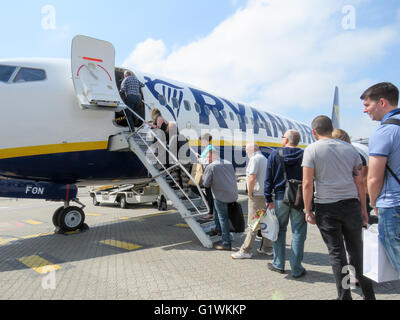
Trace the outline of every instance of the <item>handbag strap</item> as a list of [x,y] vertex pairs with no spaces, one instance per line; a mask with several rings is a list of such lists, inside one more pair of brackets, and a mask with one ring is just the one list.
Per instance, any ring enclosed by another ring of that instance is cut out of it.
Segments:
[[[399,126],[400,126],[400,119],[396,119],[390,118],[384,122],[383,125],[389,124],[393,124]],[[387,164],[386,167],[386,168],[396,180],[400,185],[400,179]]]
[[397,182],[400,184],[400,180],[399,178],[388,165],[386,165],[386,169],[390,172]]
[[284,165],[283,149],[279,149],[279,156],[281,164],[283,171],[285,181],[287,181],[287,176],[285,164]]

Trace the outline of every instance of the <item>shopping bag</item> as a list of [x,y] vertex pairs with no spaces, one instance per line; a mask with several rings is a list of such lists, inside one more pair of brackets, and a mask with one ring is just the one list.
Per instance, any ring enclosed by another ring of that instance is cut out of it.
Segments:
[[370,279],[378,283],[386,282],[395,280],[399,280],[399,275],[395,269],[392,266],[386,255],[385,249],[379,239],[378,235],[377,224],[371,226],[367,229],[363,229],[363,274]]
[[262,218],[260,221],[261,231],[262,236],[274,242],[277,240],[279,232],[279,223],[277,218],[275,214],[275,210],[273,208],[272,210],[268,209],[266,213]]
[[248,226],[252,231],[255,231],[260,229],[260,222],[262,218],[266,215],[267,210],[265,209],[258,209],[255,214],[249,223]]
[[[195,182],[199,185],[201,185],[203,172],[203,165],[199,163],[195,164],[193,164],[191,174],[194,179]],[[188,185],[195,186],[195,184],[191,179]]]

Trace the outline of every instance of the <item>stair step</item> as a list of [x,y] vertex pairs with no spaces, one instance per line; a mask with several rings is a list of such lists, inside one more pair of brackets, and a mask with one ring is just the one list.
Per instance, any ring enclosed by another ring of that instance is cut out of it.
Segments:
[[[147,168],[152,177],[157,181],[166,197],[175,202],[175,205],[182,216],[187,222],[190,227],[197,237],[205,247],[210,248],[215,241],[219,241],[219,237],[210,237],[205,233],[216,227],[213,220],[201,219],[208,214],[208,210],[207,205],[201,196],[192,193],[185,189],[183,190],[176,184],[180,181],[175,180],[175,173],[170,176],[170,173],[179,168],[170,168],[172,165],[163,167],[160,163],[164,160],[160,158],[164,156],[165,150],[158,148],[154,149],[155,155],[151,152],[146,144],[140,137],[137,132],[130,138],[129,142],[132,149]],[[169,167],[171,171],[164,172]]]

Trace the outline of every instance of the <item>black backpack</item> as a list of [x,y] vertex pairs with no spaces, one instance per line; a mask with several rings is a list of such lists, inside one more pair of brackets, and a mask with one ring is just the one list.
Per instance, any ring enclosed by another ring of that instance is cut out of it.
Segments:
[[304,204],[302,190],[302,180],[290,179],[288,181],[286,169],[284,162],[283,153],[283,149],[279,149],[279,156],[281,163],[282,168],[285,181],[285,191],[283,201],[290,206],[298,210],[302,211],[304,208]]
[[237,233],[241,233],[245,231],[245,221],[241,205],[238,202],[228,203],[228,214],[231,225],[231,232]]

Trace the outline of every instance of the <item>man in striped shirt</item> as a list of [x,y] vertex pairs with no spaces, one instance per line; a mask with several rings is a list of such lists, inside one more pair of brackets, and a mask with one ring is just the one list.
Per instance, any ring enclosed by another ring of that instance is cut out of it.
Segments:
[[[125,95],[125,103],[134,111],[143,117],[144,113],[140,109],[142,101],[141,93],[140,92],[140,88],[144,87],[144,84],[140,82],[137,78],[133,76],[132,72],[126,70],[124,74],[124,79],[121,85],[120,92]],[[134,115],[134,125],[139,126],[141,121]]]

